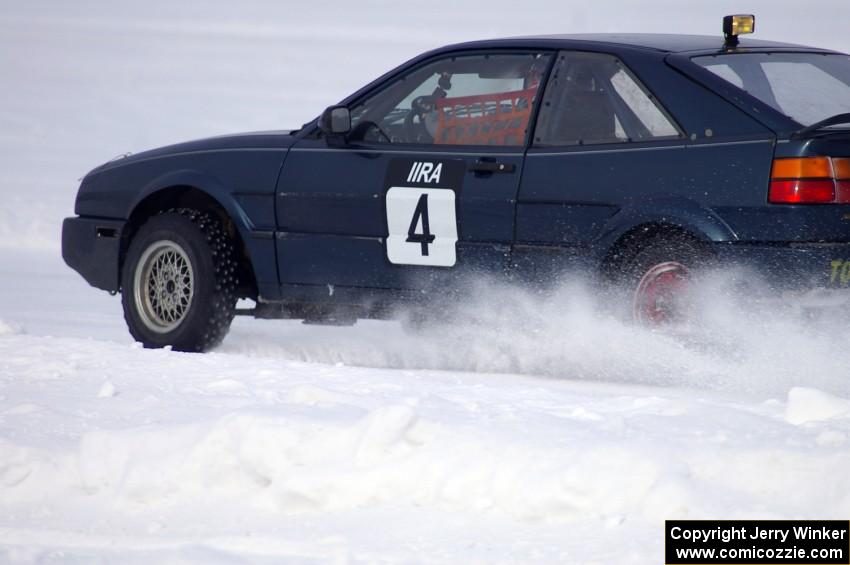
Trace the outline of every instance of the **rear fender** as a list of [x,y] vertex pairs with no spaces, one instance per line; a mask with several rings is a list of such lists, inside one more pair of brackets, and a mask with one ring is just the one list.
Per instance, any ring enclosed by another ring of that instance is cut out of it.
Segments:
[[615,245],[627,234],[643,226],[667,226],[679,229],[706,243],[734,241],[738,239],[733,229],[713,211],[689,199],[675,196],[664,196],[648,199],[632,205],[624,206],[618,213],[611,217],[592,251],[593,259],[600,264]]

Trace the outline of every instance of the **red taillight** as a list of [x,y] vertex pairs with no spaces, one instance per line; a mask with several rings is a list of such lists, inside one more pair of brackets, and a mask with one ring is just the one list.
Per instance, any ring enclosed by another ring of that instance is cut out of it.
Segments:
[[850,204],[850,180],[836,181],[836,202],[843,204]]
[[813,204],[850,203],[850,158],[813,157],[791,158],[774,159],[773,164],[768,199],[770,203],[783,204]]
[[835,201],[835,183],[831,180],[772,180],[770,183],[769,198],[770,203],[791,204],[831,203]]

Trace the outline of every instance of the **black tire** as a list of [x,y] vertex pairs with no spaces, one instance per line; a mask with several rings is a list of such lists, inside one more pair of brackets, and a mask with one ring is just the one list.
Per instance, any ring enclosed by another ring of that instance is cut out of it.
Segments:
[[210,213],[189,209],[173,209],[149,218],[139,229],[131,241],[122,269],[122,301],[125,319],[131,335],[149,349],[171,346],[174,350],[192,352],[205,351],[219,344],[227,334],[235,312],[238,265],[232,240],[226,233],[217,217]]
[[622,280],[630,310],[629,317],[636,323],[651,326],[660,326],[684,321],[692,314],[693,309],[688,292],[696,273],[708,266],[710,255],[697,240],[680,234],[660,234],[636,243],[631,259],[627,261],[622,272]]

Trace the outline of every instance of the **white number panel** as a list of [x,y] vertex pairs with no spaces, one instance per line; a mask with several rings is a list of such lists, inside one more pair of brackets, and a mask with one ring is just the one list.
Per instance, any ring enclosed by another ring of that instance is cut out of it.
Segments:
[[404,187],[391,186],[386,193],[386,210],[389,236],[386,242],[387,257],[391,263],[399,264],[450,267],[455,265],[457,236],[456,197],[455,191],[447,188]]

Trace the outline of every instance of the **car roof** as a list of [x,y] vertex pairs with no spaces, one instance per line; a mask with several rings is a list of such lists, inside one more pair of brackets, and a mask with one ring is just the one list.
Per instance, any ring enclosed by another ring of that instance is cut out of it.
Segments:
[[[605,46],[637,48],[669,53],[688,52],[722,52],[724,48],[723,34],[711,35],[660,34],[642,33],[601,33],[599,34],[564,34],[527,36],[476,41],[449,46],[446,48],[519,47],[558,47],[560,43],[565,47],[575,48],[578,43],[591,44],[595,47]],[[827,51],[827,50],[787,43],[741,37],[736,51],[752,49],[765,49]]]

